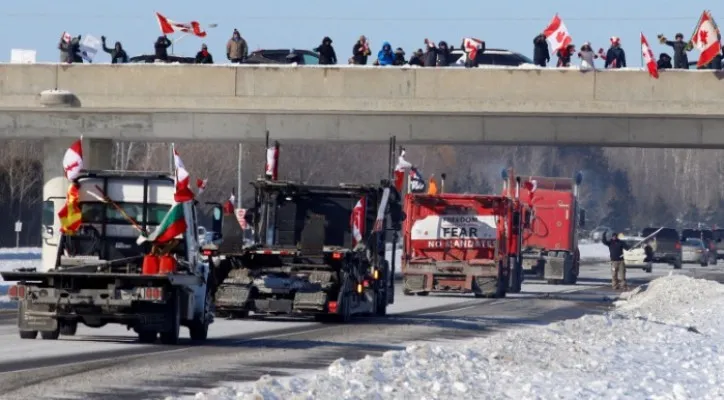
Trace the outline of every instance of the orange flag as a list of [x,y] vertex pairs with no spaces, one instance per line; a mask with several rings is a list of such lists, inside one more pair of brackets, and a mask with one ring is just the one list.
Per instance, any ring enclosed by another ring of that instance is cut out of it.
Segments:
[[67,234],[73,234],[80,228],[82,220],[82,216],[79,199],[79,189],[75,184],[71,184],[68,190],[66,202],[63,208],[57,213],[61,222],[61,232]]
[[430,194],[434,195],[438,194],[438,189],[436,179],[435,181],[434,176],[430,176],[428,184],[428,190],[427,194]]

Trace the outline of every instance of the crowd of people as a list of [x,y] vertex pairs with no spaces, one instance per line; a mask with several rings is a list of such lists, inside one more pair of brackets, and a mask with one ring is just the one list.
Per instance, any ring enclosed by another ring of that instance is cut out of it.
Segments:
[[[541,33],[533,39],[533,60],[535,65],[547,68],[553,55],[557,57],[556,67],[572,67],[576,56],[580,61],[580,67],[584,69],[595,69],[595,59],[602,59],[604,68],[625,68],[627,64],[625,51],[622,47],[620,38],[614,36],[610,38],[610,46],[606,52],[602,47],[595,52],[590,42],[585,42],[576,52],[576,46],[571,44],[552,52],[545,34]],[[442,67],[452,65],[451,51],[456,50],[445,41],[435,42],[425,38],[424,48],[417,48],[407,60],[405,51],[399,47],[393,50],[389,42],[384,42],[372,62],[373,65],[388,66],[400,66],[405,65],[425,67]],[[693,49],[692,42],[684,40],[683,33],[677,33],[673,41],[668,39],[662,34],[658,35],[659,42],[672,48],[673,58],[667,53],[661,53],[657,63],[659,69],[689,69],[690,65],[687,53]],[[226,59],[232,63],[243,63],[250,57],[248,43],[235,28],[226,46]],[[64,34],[59,43],[60,61],[67,63],[83,63],[83,59],[79,54],[81,36],[71,38]],[[373,54],[368,39],[362,34],[352,47],[352,55],[347,60],[348,64],[367,65]],[[485,42],[474,39],[464,39],[461,48],[466,55],[464,62],[466,67],[476,67],[479,63],[477,54],[482,55],[485,50]],[[312,49],[319,55],[319,65],[334,65],[340,63],[331,37],[324,37],[320,45]],[[129,58],[120,42],[116,42],[113,48],[106,47],[106,38],[102,35],[102,50],[110,55],[112,64],[127,63]],[[169,62],[168,48],[173,44],[166,35],[158,37],[154,44],[154,58],[159,62]],[[213,64],[214,60],[206,44],[202,44],[194,59],[196,64]],[[708,65],[701,68],[709,69],[722,69],[722,57],[724,45],[721,53]],[[473,47],[465,40],[474,40]]]

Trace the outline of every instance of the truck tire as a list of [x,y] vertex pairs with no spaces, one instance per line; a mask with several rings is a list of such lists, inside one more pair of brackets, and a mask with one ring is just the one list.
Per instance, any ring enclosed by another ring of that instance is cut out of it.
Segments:
[[680,258],[675,260],[674,261],[672,265],[673,265],[673,269],[681,269],[682,267],[682,260]]
[[160,332],[160,340],[162,344],[169,345],[174,345],[178,344],[180,333],[180,303],[181,303],[178,292],[174,294],[171,299],[171,304],[169,304],[169,309],[167,314],[170,319],[169,325],[165,331]]
[[213,299],[208,289],[205,298],[205,303],[203,312],[199,319],[194,320],[189,326],[189,332],[191,340],[196,341],[203,341],[207,339],[208,335],[208,330],[210,322],[210,314],[212,313]]
[[153,331],[145,330],[139,330],[138,333],[139,342],[142,343],[147,344],[151,344],[155,343],[158,335],[157,332]]
[[76,334],[78,325],[77,321],[66,321],[64,322],[59,322],[60,328],[60,334],[66,336],[73,336]]
[[522,290],[522,283],[524,278],[523,275],[523,269],[521,264],[514,262],[514,266],[510,272],[510,282],[508,292],[513,293],[520,293]]
[[59,338],[60,334],[60,329],[58,326],[58,328],[52,331],[40,331],[41,337],[44,340],[56,340]]
[[20,338],[23,339],[28,339],[33,340],[31,339],[36,339],[38,334],[38,331],[26,331],[20,330],[19,333]]
[[408,296],[413,296],[416,294],[407,289],[403,289],[403,295]]

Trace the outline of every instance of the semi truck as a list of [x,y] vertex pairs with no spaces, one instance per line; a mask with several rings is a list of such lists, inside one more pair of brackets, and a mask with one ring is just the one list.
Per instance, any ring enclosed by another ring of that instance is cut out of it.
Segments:
[[[321,322],[349,322],[353,316],[362,314],[386,316],[388,305],[393,304],[395,264],[385,259],[386,232],[400,229],[402,214],[399,194],[388,179],[376,184],[311,185],[261,178],[252,183],[255,195],[254,206],[246,210],[246,222],[253,227],[254,241],[245,243],[239,224],[232,220],[234,216],[225,216],[223,241],[212,256],[219,260],[215,268],[215,279],[219,284],[215,296],[216,313],[219,317],[246,318],[252,313],[256,316],[287,316],[312,317]],[[392,246],[396,244],[396,235],[392,234]]]
[[510,183],[515,185],[515,196],[512,192],[503,195],[455,194],[450,193],[434,194],[419,194],[411,193],[406,195],[404,210],[406,217],[403,234],[402,270],[405,295],[427,295],[431,293],[472,293],[477,297],[503,297],[509,292],[520,292],[523,276],[520,252],[523,233],[530,215],[524,202],[520,200],[520,181],[511,179]]
[[[578,229],[585,226],[585,211],[579,205],[579,190],[583,177],[579,171],[573,178],[534,176],[520,176],[522,183],[520,197],[529,201],[532,211],[530,228],[523,236],[522,248],[523,268],[524,273],[536,275],[550,284],[576,284],[580,268],[580,254],[578,246]],[[514,174],[513,168],[502,171],[504,193],[509,190],[509,176]]]
[[[72,234],[59,234],[61,226],[57,214],[66,198],[49,198],[44,201],[43,224],[44,235],[43,252],[47,263],[38,270],[28,269],[0,273],[5,281],[16,282],[7,293],[18,302],[18,323],[20,338],[35,339],[39,333],[44,340],[55,340],[61,335],[75,335],[79,323],[97,329],[107,324],[121,324],[136,332],[141,343],[154,343],[159,336],[162,344],[176,344],[179,340],[181,326],[188,327],[191,340],[206,340],[213,317],[213,305],[209,280],[209,264],[205,261],[198,244],[195,200],[177,204],[174,200],[175,185],[173,177],[165,173],[114,171],[85,171],[73,182],[77,189],[81,220],[80,228]],[[175,236],[162,257],[150,255],[151,243],[138,241],[140,235],[146,235],[160,225],[174,205],[185,225],[185,231]],[[214,210],[216,230],[221,231],[221,210]]]

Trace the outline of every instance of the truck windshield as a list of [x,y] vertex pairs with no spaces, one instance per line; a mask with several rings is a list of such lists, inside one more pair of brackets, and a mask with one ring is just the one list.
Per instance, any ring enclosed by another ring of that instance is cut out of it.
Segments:
[[[81,204],[82,220],[85,223],[104,223],[117,225],[130,224],[126,217],[113,205],[97,202],[85,202]],[[125,213],[136,222],[140,224],[146,223],[148,225],[158,225],[170,208],[170,205],[160,204],[146,204],[146,211],[147,217],[144,217],[144,207],[143,203],[116,203]]]

